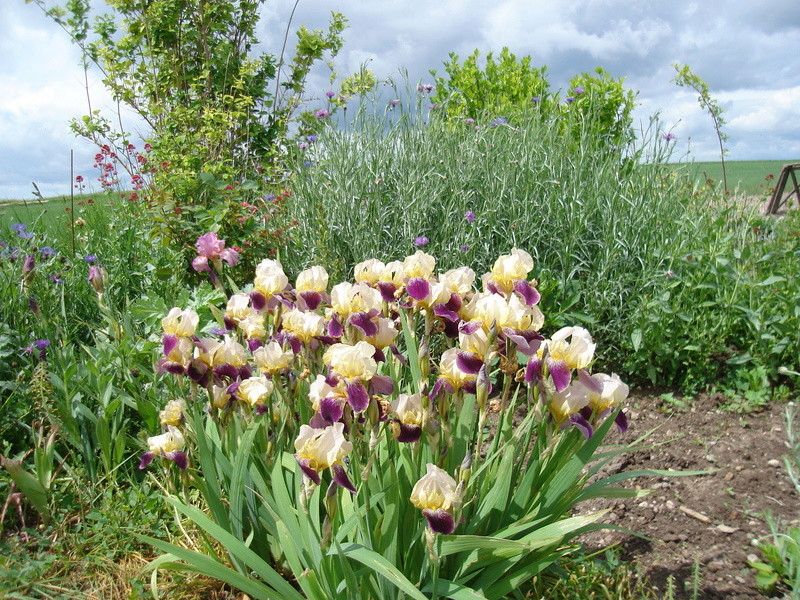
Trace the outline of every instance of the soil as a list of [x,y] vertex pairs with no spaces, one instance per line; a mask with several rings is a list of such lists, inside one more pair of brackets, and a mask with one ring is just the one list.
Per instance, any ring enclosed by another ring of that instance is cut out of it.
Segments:
[[718,395],[699,396],[680,407],[655,396],[639,395],[628,403],[629,431],[607,439],[614,443],[629,443],[651,431],[638,450],[617,457],[604,468],[604,474],[641,469],[688,471],[701,470],[709,472],[703,475],[642,478],[626,482],[626,486],[652,490],[646,498],[593,501],[580,506],[580,512],[611,507],[604,521],[635,531],[645,537],[639,537],[619,530],[602,530],[585,535],[580,541],[590,550],[619,544],[622,559],[633,562],[655,587],[663,591],[670,576],[674,578],[676,598],[691,598],[683,583],[691,581],[695,562],[700,566],[700,599],[748,600],[767,597],[755,587],[753,571],[746,562],[762,556],[753,543],[769,533],[767,514],[771,515],[785,525],[796,524],[800,514],[800,497],[788,477],[782,459],[788,453],[783,404],[773,403],[757,413],[740,414],[724,411],[720,407],[726,398]]

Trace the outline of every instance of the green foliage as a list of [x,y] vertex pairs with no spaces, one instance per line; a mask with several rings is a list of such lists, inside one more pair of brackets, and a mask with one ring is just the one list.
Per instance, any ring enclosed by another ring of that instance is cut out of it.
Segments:
[[436,88],[431,100],[435,103],[442,104],[449,116],[476,119],[489,115],[501,116],[512,115],[531,106],[532,98],[545,105],[550,100],[549,83],[545,77],[546,67],[536,68],[531,65],[532,59],[529,55],[519,59],[505,46],[496,60],[491,52],[487,53],[482,69],[479,63],[480,53],[477,49],[461,63],[456,53],[450,53],[450,59],[444,66],[447,78],[438,75],[432,70]]
[[[181,250],[187,267],[197,238],[208,231],[218,232],[232,246],[243,246],[246,240],[260,256],[285,246],[284,226],[269,227],[264,235],[250,235],[271,216],[271,206],[261,206],[263,197],[281,191],[281,148],[288,144],[290,122],[301,104],[306,78],[313,65],[327,57],[332,60],[341,48],[346,19],[333,12],[327,32],[300,28],[294,55],[290,60],[251,52],[257,42],[256,27],[263,0],[186,2],[182,0],[107,0],[107,11],[91,19],[94,11],[90,0],[70,0],[65,7],[48,8],[47,0],[32,0],[67,31],[83,52],[85,65],[95,64],[103,74],[103,82],[117,102],[135,112],[148,126],[149,155],[128,153],[129,133],[116,129],[110,118],[90,108],[89,114],[73,122],[74,133],[92,140],[131,175],[135,190],[147,187],[135,196],[143,196],[156,224],[153,232]],[[257,209],[254,214],[242,210],[243,201]],[[288,70],[288,79],[280,81],[280,70]]]
[[527,114],[530,119],[530,108],[535,107],[542,119],[559,118],[562,134],[572,137],[577,146],[584,137],[595,136],[610,148],[620,151],[633,139],[631,114],[635,103],[635,92],[625,89],[622,79],[616,79],[599,66],[593,73],[582,73],[572,78],[563,105],[558,94],[550,93],[550,84],[546,77],[546,67],[536,68],[532,66],[530,55],[519,59],[505,46],[496,60],[491,52],[486,55],[483,68],[478,63],[480,55],[478,49],[460,64],[457,54],[450,53],[450,61],[445,63],[446,78],[431,72],[435,79],[435,91],[431,98],[434,103],[441,104],[446,115],[457,120],[502,117],[515,122],[516,115]]
[[588,556],[578,548],[573,555],[568,556],[565,564],[553,566],[534,579],[530,584],[531,590],[526,593],[526,598],[547,598],[551,600],[606,600],[612,598],[619,600],[655,600],[659,597],[655,589],[650,586],[642,573],[620,558],[618,549],[613,547]]
[[800,527],[789,527],[784,529],[771,518],[767,518],[771,532],[767,539],[762,540],[758,547],[764,557],[764,561],[751,561],[747,563],[755,570],[755,578],[757,586],[764,591],[771,593],[784,589],[788,590],[788,598],[797,599],[800,595]]
[[572,129],[576,144],[580,144],[582,136],[594,136],[611,148],[617,148],[620,152],[634,140],[631,115],[635,105],[635,92],[624,87],[624,79],[614,79],[604,68],[598,67],[593,73],[581,73],[571,79],[568,97],[571,101],[563,108],[568,113],[577,113],[585,131]]
[[[659,285],[637,304],[630,344],[635,351],[626,368],[647,373],[652,382],[671,382],[689,390],[716,385],[754,406],[786,391],[773,383],[785,381],[780,368],[792,367],[800,361],[800,342],[798,338],[800,289],[793,274],[799,266],[800,254],[797,243],[798,218],[796,214],[780,222],[741,214],[735,207],[720,212],[694,241],[689,242],[657,281]],[[664,344],[663,339],[683,339],[680,346]]]

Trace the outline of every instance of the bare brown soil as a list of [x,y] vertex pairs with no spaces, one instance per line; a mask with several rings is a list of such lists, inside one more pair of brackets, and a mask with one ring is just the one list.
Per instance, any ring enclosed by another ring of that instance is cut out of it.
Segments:
[[[605,530],[586,535],[581,541],[591,549],[619,543],[623,558],[636,564],[653,585],[664,590],[668,577],[673,576],[678,599],[691,597],[683,584],[691,580],[694,563],[699,563],[701,576],[700,597],[710,599],[747,600],[766,597],[755,587],[753,573],[747,564],[748,558],[761,557],[753,542],[770,532],[765,517],[769,513],[783,522],[796,524],[800,514],[800,499],[785,471],[782,460],[787,452],[783,405],[773,403],[761,412],[743,415],[724,411],[719,408],[720,397],[712,395],[694,399],[687,408],[678,408],[656,397],[638,396],[627,407],[631,427],[626,434],[616,434],[611,443],[629,443],[653,429],[642,449],[618,457],[604,469],[606,474],[628,470],[649,469],[684,471],[707,470],[708,474],[693,476],[671,476],[633,480],[627,486],[653,490],[647,498],[611,500],[607,522],[634,530],[647,538],[638,537],[621,531]],[[589,503],[580,510],[609,508],[608,500]]]

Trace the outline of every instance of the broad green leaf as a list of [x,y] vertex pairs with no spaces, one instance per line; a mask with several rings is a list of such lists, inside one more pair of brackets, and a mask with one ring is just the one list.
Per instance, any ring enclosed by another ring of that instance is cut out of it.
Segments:
[[516,552],[519,553],[530,551],[531,546],[520,541],[504,539],[496,537],[469,535],[440,535],[438,538],[439,545],[438,552],[439,556],[444,557],[456,553],[475,550],[504,550],[512,552],[509,556]]
[[786,278],[782,276],[773,275],[755,285],[760,286],[768,286],[772,285],[786,281]]
[[641,346],[643,334],[641,329],[635,329],[631,334],[631,341],[633,348],[634,352],[638,352]]
[[[159,550],[174,556],[185,563],[174,563],[176,570],[181,570],[195,572],[226,583],[258,600],[282,600],[289,598],[304,600],[293,588],[294,596],[285,596],[276,592],[266,585],[239,573],[207,555],[180,547],[158,539],[138,534],[133,534],[139,539],[153,546]],[[156,568],[161,568],[171,563],[158,562]]]
[[279,593],[281,598],[301,598],[297,591],[262,558],[257,555],[242,541],[213,521],[203,512],[195,507],[187,505],[175,498],[166,497],[167,501],[189,518],[206,533],[221,543],[229,553],[235,556],[244,564],[265,579],[267,583]]
[[22,463],[18,461],[6,458],[0,458],[0,465],[8,471],[13,481],[22,492],[35,509],[48,523],[51,519],[51,516],[48,504],[48,495],[45,489],[37,478],[22,467]]
[[461,585],[445,579],[439,578],[435,585],[431,584],[424,587],[422,591],[426,593],[431,593],[435,588],[437,595],[442,596],[456,600],[487,600],[484,595],[466,586]]
[[397,567],[380,555],[358,544],[351,543],[342,546],[341,551],[347,556],[361,563],[388,581],[409,596],[415,600],[427,600],[426,596],[422,594],[418,588],[401,573]]

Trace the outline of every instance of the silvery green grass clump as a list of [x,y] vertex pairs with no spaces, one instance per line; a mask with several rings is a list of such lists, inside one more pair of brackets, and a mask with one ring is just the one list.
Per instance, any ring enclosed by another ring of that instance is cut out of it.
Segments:
[[[301,272],[292,286],[279,261],[267,259],[258,265],[254,281],[231,295],[224,310],[215,310],[216,322],[201,324],[194,310],[174,307],[163,320],[163,353],[157,368],[167,374],[169,396],[160,415],[161,431],[149,437],[139,466],[164,488],[166,500],[204,535],[171,542],[145,538],[164,554],[151,563],[155,595],[158,569],[184,569],[222,580],[257,599],[397,598],[495,599],[520,595],[519,586],[559,559],[574,536],[599,526],[604,511],[574,516],[574,505],[589,498],[640,494],[608,485],[643,472],[591,478],[618,450],[600,447],[609,432],[628,426],[621,406],[629,390],[617,375],[591,372],[596,348],[587,329],[569,326],[545,336],[530,253],[514,248],[479,279],[468,266],[437,273],[435,257],[422,251],[387,264],[372,258],[356,265],[353,279],[331,286],[325,267],[315,266]],[[223,239],[204,251],[215,282],[221,286]]]

